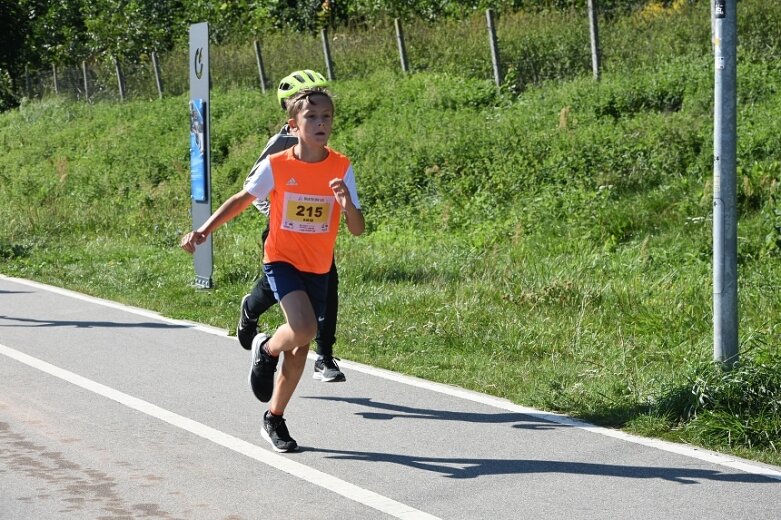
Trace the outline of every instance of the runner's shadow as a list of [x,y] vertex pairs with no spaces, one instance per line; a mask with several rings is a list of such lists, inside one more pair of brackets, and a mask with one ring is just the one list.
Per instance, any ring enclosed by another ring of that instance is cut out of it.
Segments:
[[314,399],[336,401],[378,409],[387,410],[394,413],[368,412],[355,412],[355,414],[367,419],[379,420],[406,419],[425,419],[490,424],[515,423],[512,428],[536,430],[546,430],[569,426],[540,419],[528,414],[510,412],[506,413],[483,413],[440,410],[417,408],[375,401],[370,398],[360,398],[317,396],[305,396],[304,399]]
[[5,324],[0,321],[0,327],[63,327],[86,328],[139,328],[162,329],[172,329],[191,328],[191,326],[184,324],[172,324],[157,322],[146,322],[128,323],[104,321],[51,320],[42,320],[0,315],[0,320],[14,321],[20,323],[16,324]]
[[743,473],[726,473],[715,470],[668,467],[628,466],[607,464],[525,459],[514,459],[446,458],[417,456],[383,453],[325,449],[321,448],[302,448],[303,451],[322,453],[329,459],[362,461],[371,463],[382,462],[440,474],[446,478],[469,479],[491,475],[526,474],[566,474],[643,479],[657,479],[682,484],[699,484],[703,481],[714,481],[748,483],[781,484],[776,480],[766,476]]
[[0,294],[30,294],[34,291],[22,291],[4,290],[0,290]]

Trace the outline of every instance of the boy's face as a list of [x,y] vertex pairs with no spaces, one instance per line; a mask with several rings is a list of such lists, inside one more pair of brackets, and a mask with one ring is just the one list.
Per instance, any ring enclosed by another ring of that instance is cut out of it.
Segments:
[[333,114],[333,107],[331,101],[326,95],[314,94],[309,96],[307,100],[298,114],[288,122],[291,128],[296,131],[296,134],[299,140],[307,144],[325,146],[330,136],[332,130]]

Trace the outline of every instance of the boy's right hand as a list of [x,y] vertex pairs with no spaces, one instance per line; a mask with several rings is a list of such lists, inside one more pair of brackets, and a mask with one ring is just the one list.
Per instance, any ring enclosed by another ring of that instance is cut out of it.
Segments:
[[180,243],[181,248],[191,254],[195,251],[196,246],[202,243],[206,240],[207,236],[206,234],[198,231],[191,231],[183,236]]

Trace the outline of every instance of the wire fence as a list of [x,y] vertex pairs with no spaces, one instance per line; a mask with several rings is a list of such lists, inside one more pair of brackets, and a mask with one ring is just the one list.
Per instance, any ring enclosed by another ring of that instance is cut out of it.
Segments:
[[[702,53],[709,44],[710,19],[705,8],[700,8],[695,16],[682,17],[683,25],[675,31],[675,48],[668,44],[664,35],[656,31],[653,17],[640,14],[620,24],[594,7],[595,0],[588,0],[583,9],[539,15],[520,13],[498,17],[490,10],[461,21],[449,21],[437,24],[413,23],[403,29],[398,19],[381,21],[368,30],[296,35],[294,41],[288,34],[270,33],[262,39],[241,44],[212,45],[210,49],[210,70],[213,88],[270,88],[291,70],[313,68],[339,79],[359,78],[379,69],[394,70],[400,73],[427,71],[451,73],[490,80],[517,90],[552,79],[567,79],[592,73],[597,81],[603,68],[638,65],[663,59],[664,52],[686,53],[694,49]],[[91,102],[128,99],[153,99],[163,95],[177,96],[189,90],[188,49],[176,49],[160,55],[144,55],[132,62],[117,63],[94,59],[73,65],[26,71],[24,79],[15,83],[24,86],[24,94],[31,98],[58,95]],[[647,48],[638,53],[636,40],[647,42]],[[611,22],[606,31],[604,21]]]

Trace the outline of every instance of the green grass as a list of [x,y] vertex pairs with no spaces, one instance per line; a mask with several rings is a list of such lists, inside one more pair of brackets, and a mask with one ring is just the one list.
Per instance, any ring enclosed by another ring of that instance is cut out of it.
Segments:
[[[728,374],[712,365],[711,183],[712,167],[712,56],[686,51],[624,73],[613,69],[598,85],[585,75],[497,92],[490,81],[453,72],[418,72],[408,77],[383,69],[334,83],[337,111],[333,146],[354,159],[369,232],[358,239],[341,235],[337,246],[341,301],[337,353],[341,357],[511,399],[515,403],[568,413],[602,424],[779,464],[780,341],[781,171],[778,160],[781,70],[772,51],[741,60],[739,75],[739,297],[742,362]],[[0,115],[0,270],[233,331],[237,305],[259,271],[259,217],[248,211],[214,235],[215,289],[194,291],[192,259],[178,248],[179,237],[190,227],[187,99],[182,96],[162,100],[90,105],[49,98]],[[217,89],[212,94],[213,185],[215,206],[238,189],[257,154],[282,120],[273,96],[241,88]],[[664,38],[682,38],[674,19],[656,27]],[[278,310],[264,317],[267,328],[281,322]],[[746,9],[767,9],[755,2],[742,2]]]

